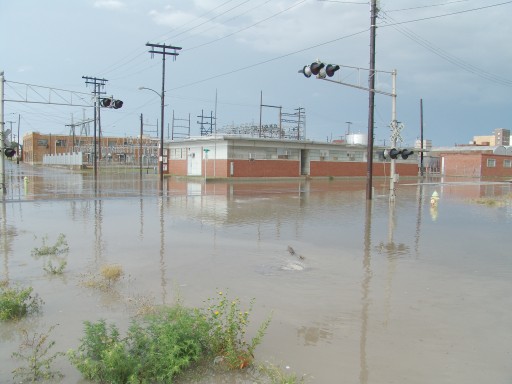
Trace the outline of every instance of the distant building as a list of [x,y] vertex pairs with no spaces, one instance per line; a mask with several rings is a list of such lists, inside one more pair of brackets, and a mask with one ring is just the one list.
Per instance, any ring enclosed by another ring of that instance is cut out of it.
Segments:
[[[94,144],[94,137],[88,136],[76,136],[62,135],[42,134],[38,132],[28,132],[23,137],[22,158],[24,162],[31,164],[42,164],[44,155],[57,155],[75,152],[82,152],[85,164],[93,162]],[[140,137],[111,137],[101,136],[101,138],[97,138],[97,146],[96,151],[98,159],[109,159],[113,162],[129,162],[139,158],[139,153],[141,149],[141,142]],[[152,156],[156,159],[158,150],[158,139],[143,136],[142,141],[142,151],[143,155]]]
[[495,145],[500,146],[509,146],[510,144],[510,130],[502,128],[497,128],[499,129],[495,129],[494,133],[495,139]]
[[502,128],[498,128],[494,130],[494,135],[482,136],[474,136],[472,141],[470,144],[474,145],[487,146],[506,146],[510,145],[510,130]]
[[483,178],[490,177],[512,177],[512,147],[498,146],[485,146],[481,145],[479,146],[438,147],[432,150],[431,155],[439,158],[440,170],[440,174],[444,176],[458,176]]

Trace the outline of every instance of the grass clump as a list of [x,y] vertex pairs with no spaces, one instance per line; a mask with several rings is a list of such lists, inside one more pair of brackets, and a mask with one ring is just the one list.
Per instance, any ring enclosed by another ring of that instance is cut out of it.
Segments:
[[261,364],[257,367],[258,371],[263,377],[267,378],[270,384],[305,384],[305,376],[300,377],[296,374],[282,369],[280,367],[270,363]]
[[91,273],[85,274],[82,278],[82,285],[86,286],[86,287],[99,289],[103,291],[108,291],[112,289],[115,284],[120,280],[123,275],[123,269],[121,265],[115,264],[107,264],[100,267],[99,273]]
[[43,303],[37,294],[33,294],[33,287],[11,287],[7,284],[0,286],[0,320],[13,320],[18,319],[28,314],[38,312],[40,309]]
[[19,351],[12,354],[12,357],[25,362],[25,365],[18,367],[12,371],[14,379],[21,379],[21,382],[30,382],[45,381],[60,378],[63,376],[61,372],[52,370],[52,364],[57,357],[64,355],[62,352],[51,353],[51,349],[55,346],[55,341],[50,341],[49,337],[55,326],[51,326],[47,332],[40,334],[36,333],[30,336],[26,330],[22,331],[23,335],[22,342],[19,347]]
[[218,298],[207,300],[208,308],[186,308],[179,302],[173,306],[161,308],[155,313],[141,320],[137,319],[132,322],[125,336],[121,337],[118,327],[114,324],[107,324],[105,320],[100,320],[94,323],[85,322],[85,333],[77,349],[68,351],[68,359],[82,374],[88,380],[105,383],[171,383],[177,375],[195,366],[200,366],[214,357],[214,361],[230,369],[243,369],[252,363],[256,346],[260,344],[270,321],[270,318],[261,325],[255,337],[249,342],[245,341],[249,316],[253,306],[253,300],[248,311],[241,311],[239,307],[240,303],[238,299],[232,300],[219,291]]

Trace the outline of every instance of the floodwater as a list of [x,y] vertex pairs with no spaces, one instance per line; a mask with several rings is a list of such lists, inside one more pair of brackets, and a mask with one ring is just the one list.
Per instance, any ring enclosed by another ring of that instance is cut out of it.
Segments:
[[[374,197],[370,205],[366,203],[365,180],[308,180],[265,182],[209,182],[168,179],[161,189],[157,175],[144,171],[141,182],[139,172],[120,172],[93,177],[67,171],[6,163],[7,193],[1,203],[1,280],[32,286],[44,301],[42,313],[16,322],[0,323],[0,383],[12,383],[11,370],[21,364],[10,356],[20,345],[20,328],[39,334],[56,325],[49,338],[56,341],[54,352],[77,348],[83,333],[83,322],[104,319],[125,329],[136,312],[136,303],[172,304],[179,297],[186,306],[198,306],[221,289],[246,304],[255,299],[251,320],[254,328],[271,314],[272,320],[262,344],[256,349],[256,360],[270,362],[307,378],[306,383],[413,383],[417,384],[466,383],[512,383],[512,260],[510,249],[512,210],[510,202],[505,206],[476,205],[475,198],[499,196],[511,193],[511,183],[464,180],[400,180],[394,205],[388,202],[386,180],[374,180]],[[31,251],[44,243],[52,244],[63,233],[70,247],[63,276],[49,276],[43,269],[43,259],[31,256]],[[84,275],[97,273],[104,264],[120,264],[124,270],[124,277],[109,293],[82,285]],[[54,367],[65,374],[64,383],[86,383],[64,357],[58,359]],[[239,376],[216,375],[200,381],[206,383],[241,383]],[[439,195],[438,205],[431,208],[430,199],[435,190]]]

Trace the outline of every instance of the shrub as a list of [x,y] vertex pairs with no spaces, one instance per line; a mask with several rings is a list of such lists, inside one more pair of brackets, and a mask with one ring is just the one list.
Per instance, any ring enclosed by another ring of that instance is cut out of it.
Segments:
[[197,315],[195,311],[185,308],[178,304],[171,308],[166,308],[156,315],[150,316],[144,325],[133,323],[129,330],[128,340],[130,353],[138,363],[133,376],[137,382],[145,383],[160,382],[170,383],[174,377],[200,359],[204,354],[206,347],[207,326],[203,319]]
[[132,367],[134,364],[125,347],[125,342],[120,337],[117,327],[114,325],[107,326],[105,319],[94,323],[85,321],[85,335],[81,340],[81,344],[77,351],[71,350],[68,353],[69,360],[82,374],[86,379],[100,382],[119,383],[127,383],[132,371]]
[[25,365],[12,370],[13,378],[20,378],[23,382],[27,381],[34,382],[42,380],[44,381],[56,378],[59,378],[63,376],[60,372],[52,370],[51,365],[56,358],[63,355],[63,352],[50,353],[50,349],[55,345],[55,341],[49,341],[48,339],[55,326],[51,326],[47,332],[40,334],[36,333],[29,337],[27,330],[23,330],[23,339],[18,351],[12,354],[13,358],[24,361]]
[[226,368],[244,368],[252,362],[254,349],[260,344],[265,331],[269,324],[270,318],[261,325],[256,335],[249,343],[245,341],[245,336],[253,301],[246,312],[239,311],[239,299],[231,301],[219,291],[219,299],[208,299],[209,307],[202,309],[187,309],[179,303],[171,307],[164,308],[142,320],[134,320],[128,330],[126,337],[121,338],[118,329],[114,324],[108,325],[104,319],[95,323],[85,322],[85,333],[77,350],[68,351],[69,360],[82,374],[86,379],[103,383],[171,383],[173,378],[195,363],[212,356]]
[[249,320],[249,316],[253,308],[254,300],[251,300],[249,308],[245,311],[240,310],[240,300],[237,298],[233,300],[229,299],[227,295],[219,290],[217,298],[211,298],[207,300],[207,308],[202,311],[204,317],[208,323],[210,328],[208,336],[209,346],[215,357],[215,361],[225,364],[229,369],[243,369],[252,363],[256,346],[260,344],[270,322],[270,317],[260,325],[256,335],[250,342],[245,341]]
[[117,327],[113,325],[108,326],[103,319],[95,323],[85,322],[85,335],[77,351],[72,350],[68,352],[69,359],[86,378],[94,381],[114,383],[146,383],[161,382],[170,383],[174,377],[203,355],[206,330],[204,321],[195,315],[194,311],[188,310],[180,306],[175,306],[150,317],[144,323],[133,322],[130,327],[126,338],[121,339]]
[[18,319],[30,313],[38,312],[42,305],[42,301],[37,294],[32,295],[33,289],[32,287],[28,287],[24,288],[20,287],[9,287],[7,284],[0,286],[0,320]]

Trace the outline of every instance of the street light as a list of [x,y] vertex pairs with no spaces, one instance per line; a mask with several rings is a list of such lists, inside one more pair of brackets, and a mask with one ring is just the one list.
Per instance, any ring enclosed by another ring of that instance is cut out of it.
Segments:
[[164,93],[160,93],[156,91],[153,89],[141,86],[137,89],[142,90],[148,90],[153,92],[159,96],[161,100],[161,124],[160,147],[160,154],[159,152],[160,160],[159,168],[161,185],[163,188],[163,161],[164,157],[163,157],[164,135]]

